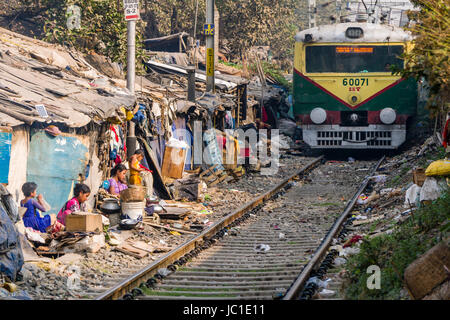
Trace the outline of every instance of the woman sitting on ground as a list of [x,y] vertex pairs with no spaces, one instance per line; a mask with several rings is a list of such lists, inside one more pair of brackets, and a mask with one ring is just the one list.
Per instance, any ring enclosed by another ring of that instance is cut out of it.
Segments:
[[111,174],[112,178],[109,181],[110,185],[108,192],[113,195],[119,196],[122,191],[128,188],[126,184],[126,178],[127,168],[122,164],[118,164],[111,170]]
[[[25,197],[20,203],[21,207],[28,208],[23,217],[24,227],[30,227],[33,229],[42,233],[46,233],[48,228],[50,227],[52,223],[50,215],[41,216],[39,211],[46,212],[45,206],[45,202],[42,194],[37,195],[37,184],[33,182],[26,182],[22,187],[22,191]],[[33,199],[37,196],[37,200]]]
[[83,184],[76,184],[74,191],[74,196],[71,200],[67,201],[59,212],[57,216],[57,221],[66,226],[66,216],[73,213],[77,212],[81,212],[86,210],[86,203],[85,203],[90,195],[91,190],[87,185]]

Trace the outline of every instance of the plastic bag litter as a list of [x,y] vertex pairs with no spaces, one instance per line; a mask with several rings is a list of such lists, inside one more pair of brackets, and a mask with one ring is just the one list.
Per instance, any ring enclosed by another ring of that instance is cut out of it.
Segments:
[[387,177],[386,175],[376,175],[378,176],[374,176],[370,177],[370,180],[374,181],[376,183],[383,183],[383,185],[386,181]]
[[339,266],[344,265],[347,261],[346,259],[341,257],[337,257],[334,261],[333,263],[335,266]]
[[285,235],[284,233],[279,233],[279,239],[282,240],[286,240]]
[[340,256],[344,256],[345,257],[351,255],[358,254],[360,252],[360,248],[356,247],[346,247],[348,248],[344,248],[339,254]]
[[361,205],[361,204],[365,204],[369,201],[367,200],[368,198],[369,197],[364,194],[361,194],[358,198],[357,203]]
[[319,289],[326,288],[327,288],[329,284],[331,281],[331,279],[324,280],[324,281],[319,279],[318,277],[311,277],[307,282],[306,286],[307,285],[310,283],[313,283],[317,285]]
[[420,201],[432,201],[437,199],[440,195],[442,191],[442,190],[438,183],[437,179],[436,179],[432,177],[427,177],[423,184],[423,185],[420,191]]
[[270,250],[270,246],[266,244],[259,244],[254,247],[254,251],[256,251],[258,253],[264,253],[269,251]]
[[419,186],[415,184],[412,185],[412,186],[407,189],[405,196],[405,200],[404,205],[407,207],[411,206],[415,206],[419,199],[421,191],[422,188]]
[[169,276],[167,275],[171,274],[171,271],[166,268],[160,268],[162,269],[158,269],[158,274],[159,274],[164,277]]
[[326,298],[333,297],[336,293],[335,291],[326,289],[324,289],[318,293],[320,294],[319,295],[324,298]]
[[40,243],[45,244],[45,239],[41,237],[41,236],[39,232],[35,231],[31,228],[26,228],[25,231],[26,236],[28,240],[35,242],[39,242]]
[[13,198],[9,192],[4,186],[0,184],[0,202],[2,202],[5,208],[6,212],[6,213],[10,218],[13,223],[15,223],[19,221],[21,217],[19,214],[19,210],[17,204],[15,203]]
[[430,176],[445,176],[450,175],[450,160],[438,160],[433,162],[428,166],[428,167],[425,172],[425,175]]

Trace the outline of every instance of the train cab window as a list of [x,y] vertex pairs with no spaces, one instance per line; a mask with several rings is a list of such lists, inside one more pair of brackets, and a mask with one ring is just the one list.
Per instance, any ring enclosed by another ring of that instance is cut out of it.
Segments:
[[399,45],[367,46],[327,45],[321,46],[306,46],[306,73],[322,73],[326,72],[335,73],[354,73],[377,72],[391,72],[391,66],[395,65],[399,67],[403,67],[403,60],[399,58],[403,51],[403,46]]

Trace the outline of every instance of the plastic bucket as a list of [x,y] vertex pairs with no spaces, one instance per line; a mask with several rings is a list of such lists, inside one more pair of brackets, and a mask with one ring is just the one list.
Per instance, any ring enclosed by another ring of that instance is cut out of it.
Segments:
[[126,218],[138,220],[142,220],[143,214],[143,212],[145,208],[145,203],[146,202],[143,201],[139,202],[122,202],[121,204],[122,214],[123,218]]

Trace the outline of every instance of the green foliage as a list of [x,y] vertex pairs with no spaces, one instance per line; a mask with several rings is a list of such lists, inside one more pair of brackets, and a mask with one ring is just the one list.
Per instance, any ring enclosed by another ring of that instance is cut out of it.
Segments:
[[[403,274],[408,265],[440,241],[439,232],[443,232],[449,228],[450,214],[450,190],[446,190],[441,197],[428,206],[423,207],[415,211],[413,215],[390,235],[384,235],[370,239],[365,239],[360,248],[360,253],[351,257],[347,265],[349,273],[349,282],[346,289],[346,298],[351,299],[400,299],[400,291],[403,287]],[[381,288],[369,290],[366,285],[369,275],[365,272],[370,265],[378,265],[381,270]]]
[[412,76],[419,80],[423,76],[430,87],[430,97],[428,106],[434,115],[441,113],[445,114],[450,107],[448,102],[450,98],[450,61],[449,57],[450,41],[448,35],[450,32],[450,11],[449,2],[445,0],[412,0],[414,4],[420,7],[420,11],[413,11],[409,12],[409,17],[416,22],[413,26],[409,29],[415,37],[414,46],[411,51],[404,55],[405,61],[405,68],[402,72],[402,76]]
[[275,49],[279,59],[292,58],[293,54],[294,41],[294,37],[297,30],[296,23],[295,9],[298,5],[298,2],[293,0],[281,0],[277,1],[265,0],[216,0],[216,5],[221,15],[220,28],[223,38],[229,39],[229,48],[238,58],[253,46],[260,45],[268,45]]
[[[124,17],[122,1],[111,0],[41,0],[39,4],[40,8],[46,9],[41,13],[44,25],[45,39],[47,41],[59,43],[65,45],[72,46],[81,51],[88,52],[92,50],[109,57],[112,61],[122,63],[125,67],[127,58],[127,24]],[[137,21],[136,44],[137,71],[142,68],[142,61],[145,57],[145,51],[143,48],[142,33],[144,25],[142,21]],[[67,23],[69,19],[73,19],[71,12],[67,10],[70,5],[76,5],[80,7],[81,11],[81,27],[78,29],[69,29]]]

